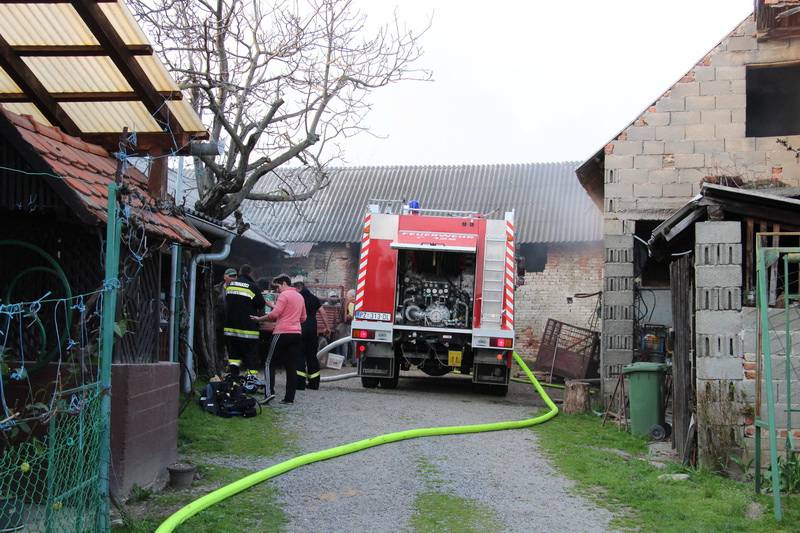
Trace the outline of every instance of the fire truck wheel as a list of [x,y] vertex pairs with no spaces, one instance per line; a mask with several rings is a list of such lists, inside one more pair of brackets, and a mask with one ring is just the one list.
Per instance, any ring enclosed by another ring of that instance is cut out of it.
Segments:
[[394,363],[394,377],[390,378],[383,378],[379,379],[381,388],[388,389],[396,389],[398,385],[400,368],[399,359],[395,356]]
[[378,378],[366,377],[361,377],[362,385],[362,387],[367,388],[375,388],[378,386],[379,380]]

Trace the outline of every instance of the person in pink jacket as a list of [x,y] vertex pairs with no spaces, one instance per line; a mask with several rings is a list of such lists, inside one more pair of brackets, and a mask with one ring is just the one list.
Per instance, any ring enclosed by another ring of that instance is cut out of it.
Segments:
[[275,367],[280,366],[286,369],[286,392],[281,404],[293,404],[296,390],[296,362],[302,355],[301,323],[307,320],[304,299],[296,289],[291,286],[291,278],[286,274],[281,274],[271,281],[280,294],[275,302],[266,302],[272,309],[267,315],[250,317],[257,322],[271,321],[275,322],[272,338],[267,354],[265,374],[266,379],[265,398],[261,403],[265,404],[270,402],[275,396]]

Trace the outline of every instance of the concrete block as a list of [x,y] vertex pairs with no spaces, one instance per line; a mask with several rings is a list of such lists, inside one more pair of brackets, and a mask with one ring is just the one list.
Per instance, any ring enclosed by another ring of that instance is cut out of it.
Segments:
[[633,126],[626,130],[628,140],[655,140],[655,127],[651,126]]
[[730,110],[726,109],[717,109],[715,110],[707,110],[701,112],[702,116],[701,121],[704,124],[727,124],[731,122],[731,115]]
[[713,334],[697,333],[696,340],[697,359],[704,358],[735,357],[739,357],[743,353],[741,347],[741,340],[739,334],[735,332],[727,332]]
[[677,141],[668,141],[664,143],[664,153],[670,154],[690,153],[694,153],[694,141],[681,140]]
[[604,266],[604,275],[608,277],[632,277],[634,273],[633,263],[606,263]]
[[616,364],[623,365],[631,363],[633,354],[631,350],[622,350],[606,349],[603,354],[603,364],[612,365]]
[[615,172],[619,183],[629,183],[633,184],[638,183],[643,183],[648,181],[648,169],[620,169]]
[[712,110],[716,108],[716,97],[712,95],[706,96],[687,96],[685,104],[685,109],[689,111]]
[[632,291],[616,291],[611,293],[607,293],[603,295],[603,301],[604,305],[612,306],[623,305],[628,306],[633,305],[634,296]]
[[746,94],[732,94],[730,95],[721,95],[716,97],[716,101],[715,103],[716,109],[745,109],[746,105]]
[[731,123],[729,124],[719,124],[715,125],[715,134],[716,138],[745,138],[745,123]]
[[741,243],[742,236],[741,229],[741,223],[732,221],[720,221],[718,222],[700,222],[695,224],[695,240],[697,244],[708,243]]
[[782,147],[777,148],[773,146],[769,151],[765,151],[766,155],[766,160],[770,165],[775,166],[787,167],[797,163],[797,158],[794,153],[791,152]]
[[670,120],[670,125],[680,125],[697,124],[701,122],[701,116],[700,111],[681,111],[679,112],[674,112],[670,113],[671,117]]
[[696,310],[702,310],[715,311],[726,310],[737,311],[741,309],[741,288],[737,287],[713,287],[709,288],[701,287],[697,287],[695,297],[695,306]]
[[633,161],[633,167],[637,169],[657,169],[662,167],[662,159],[663,159],[661,155],[635,155]]
[[700,124],[696,125],[692,125],[686,126],[685,133],[685,138],[688,140],[700,140],[715,139],[716,132],[715,131],[715,125],[711,124]]
[[675,126],[661,126],[656,128],[655,138],[659,140],[668,141],[683,140],[686,136],[685,127],[681,125]]
[[679,154],[675,155],[675,167],[679,169],[684,168],[702,168],[705,164],[705,154]]
[[742,278],[741,266],[737,265],[719,265],[715,266],[697,266],[695,269],[696,283],[698,287],[736,287],[741,286]]
[[744,378],[742,365],[740,358],[726,357],[703,357],[697,359],[697,379],[721,379],[740,380]]
[[635,209],[642,211],[640,219],[656,219],[665,218],[665,215],[671,214],[680,208],[685,204],[685,199],[681,198],[669,198],[663,197],[659,199],[649,198],[641,198],[636,200]]
[[[760,151],[764,151],[768,152],[772,151],[781,152],[787,152],[787,150],[781,145],[777,143],[778,137],[763,137],[755,139],[755,150]],[[794,146],[791,140],[788,142]],[[794,154],[791,155],[794,157]]]
[[735,164],[732,155],[726,152],[720,152],[716,153],[709,153],[706,157],[706,166],[714,169],[714,174],[723,175],[737,175],[741,172],[735,168]]
[[623,235],[623,223],[621,220],[607,219],[603,221],[603,233],[609,235]]
[[695,333],[711,335],[725,333],[736,334],[742,330],[741,317],[741,313],[733,310],[724,311],[698,310],[695,316]]
[[662,126],[670,124],[670,112],[648,112],[643,117],[644,121],[650,126]]
[[[684,99],[681,97],[663,97],[656,102],[656,112],[663,112],[680,111],[684,110]],[[707,83],[713,83],[712,81]]]
[[696,81],[694,82],[687,82],[679,83],[673,86],[670,91],[670,96],[674,98],[675,97],[679,97],[694,96],[699,95],[700,83]]
[[661,169],[653,170],[649,171],[649,180],[654,183],[659,183],[661,184],[677,182],[678,180],[678,170],[674,168],[669,168],[665,169]]
[[751,36],[743,36],[739,37],[735,36],[730,38],[729,38],[726,44],[728,51],[739,51],[756,50],[758,46],[757,40]]
[[716,80],[714,81],[700,82],[700,94],[706,96],[715,96],[731,94],[731,82],[726,80]]
[[642,154],[650,154],[652,155],[657,154],[665,154],[665,143],[661,141],[644,141]]
[[743,108],[739,109],[735,108],[731,110],[731,121],[734,123],[746,123],[746,110]]
[[[766,152],[733,152],[729,153],[733,160],[734,165],[743,166],[747,166],[752,175],[756,175],[760,172],[761,173],[766,174],[767,170],[766,161]],[[756,167],[757,165],[761,167],[760,169]]]
[[630,235],[604,235],[604,244],[605,248],[612,248],[616,249],[621,248],[628,248],[632,249],[634,245],[634,238]]
[[633,156],[629,155],[616,155],[612,154],[605,156],[605,168],[610,169],[618,169],[633,168]]
[[642,153],[642,141],[615,141],[613,144],[614,147],[613,152],[614,155],[636,155]]
[[725,148],[725,144],[724,140],[707,140],[705,141],[695,141],[695,151],[698,153],[702,153],[706,154],[710,153],[723,152]]
[[662,187],[660,184],[646,183],[644,184],[638,184],[634,185],[634,196],[638,198],[641,197],[662,197]]
[[711,66],[699,66],[695,67],[693,71],[695,80],[699,82],[706,81],[714,81],[716,78],[716,69]]
[[603,335],[632,335],[634,328],[633,320],[610,320],[604,321],[603,328]]
[[731,94],[738,95],[742,95],[746,94],[746,80],[732,80],[731,83]]
[[693,188],[691,183],[671,183],[663,186],[662,193],[664,197],[679,197],[688,198],[693,195]]
[[756,150],[756,143],[754,138],[724,138],[725,150],[727,152],[751,152]]
[[742,264],[742,245],[734,243],[697,243],[695,246],[695,265],[701,266],[708,265],[717,265]]
[[746,66],[721,66],[716,68],[716,80],[734,80],[745,79],[746,71]]
[[751,62],[755,59],[755,52],[736,51],[731,52],[720,52],[712,54],[711,59],[711,63],[713,67],[728,66],[734,66],[745,65]]
[[699,181],[703,179],[705,175],[703,171],[696,169],[679,169],[679,181],[682,182],[694,183]]

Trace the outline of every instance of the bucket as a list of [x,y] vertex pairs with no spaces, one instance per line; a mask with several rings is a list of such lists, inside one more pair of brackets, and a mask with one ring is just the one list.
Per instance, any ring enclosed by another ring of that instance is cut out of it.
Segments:
[[342,367],[344,360],[344,356],[336,354],[328,354],[327,367],[328,368],[340,370]]
[[170,486],[176,489],[185,489],[190,487],[194,478],[196,471],[196,466],[188,463],[174,463],[168,467],[170,479]]

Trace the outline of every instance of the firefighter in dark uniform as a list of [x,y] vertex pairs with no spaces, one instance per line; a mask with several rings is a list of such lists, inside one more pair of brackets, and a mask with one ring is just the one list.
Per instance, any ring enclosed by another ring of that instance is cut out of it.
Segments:
[[293,285],[303,297],[307,316],[306,320],[301,325],[301,336],[303,347],[302,355],[296,363],[297,381],[297,389],[302,390],[306,388],[306,380],[309,389],[318,390],[320,382],[320,369],[317,357],[318,345],[317,322],[317,313],[321,306],[320,300],[306,287],[302,276],[298,276],[292,279]]
[[263,315],[265,307],[265,302],[261,292],[252,277],[252,267],[248,265],[242,265],[237,279],[229,283],[225,288],[225,321],[224,334],[228,349],[228,361],[231,374],[235,376],[245,374],[247,388],[254,389],[260,384],[257,375],[260,366],[258,350],[259,340],[259,332],[258,325],[251,319],[251,315]]

